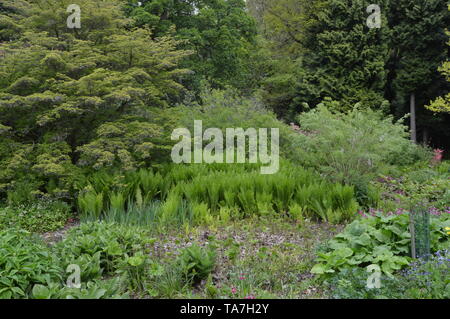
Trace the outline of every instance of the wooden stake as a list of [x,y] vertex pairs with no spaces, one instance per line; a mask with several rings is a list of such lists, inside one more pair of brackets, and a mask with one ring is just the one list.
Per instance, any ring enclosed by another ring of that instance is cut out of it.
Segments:
[[415,234],[414,215],[413,209],[411,209],[410,216],[410,225],[411,243],[411,250],[412,258],[415,259],[416,259],[416,251]]

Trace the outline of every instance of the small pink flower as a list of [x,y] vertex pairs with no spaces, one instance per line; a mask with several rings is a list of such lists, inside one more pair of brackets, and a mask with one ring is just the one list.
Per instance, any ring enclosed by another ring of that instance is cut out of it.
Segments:
[[251,295],[247,296],[246,295],[245,299],[255,299],[255,296]]
[[443,157],[443,155],[444,151],[440,149],[435,149],[434,152],[434,156],[432,162],[435,164],[440,163],[442,161]]
[[231,290],[232,294],[236,294],[237,292],[237,290],[234,286]]

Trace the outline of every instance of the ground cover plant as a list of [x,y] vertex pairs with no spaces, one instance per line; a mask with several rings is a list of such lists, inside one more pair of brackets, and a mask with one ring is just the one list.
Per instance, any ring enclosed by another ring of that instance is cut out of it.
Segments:
[[[448,80],[448,8],[442,0],[379,0],[379,28],[368,20],[367,0],[203,0],[181,1],[151,0],[76,0],[4,0],[0,2],[0,299],[183,299],[342,298],[449,299],[450,191]],[[173,152],[182,141],[193,146],[185,155],[194,161],[178,164]],[[280,166],[274,174],[261,174],[269,153]],[[238,150],[228,157],[213,146],[216,142]],[[212,164],[205,160],[207,148],[217,161]],[[202,121],[202,133],[196,134],[196,121]],[[191,134],[177,137],[180,129]]]
[[[379,212],[373,215],[361,217],[347,226],[343,232],[330,241],[319,255],[318,260],[320,262],[313,267],[312,272],[318,274],[335,273],[351,266],[379,265],[384,274],[391,275],[395,271],[401,269],[410,263],[411,250],[410,252],[411,235],[408,228],[410,222],[410,218],[408,212],[401,212],[400,214],[386,215]],[[446,229],[450,227],[450,220],[447,212],[440,216],[432,216],[430,226],[431,237],[430,242],[432,253],[450,248]]]
[[449,266],[448,250],[436,252],[429,260],[420,260],[413,263],[403,270],[396,277],[382,276],[383,287],[378,292],[372,289],[368,289],[366,285],[367,279],[367,273],[361,268],[354,268],[350,270],[343,271],[339,276],[337,276],[329,283],[332,297],[334,298],[363,299],[386,299],[390,298],[401,299],[449,299],[450,288],[448,276]]
[[39,201],[29,204],[23,204],[15,206],[11,205],[1,208],[0,209],[0,229],[4,229],[12,227],[18,227],[32,232],[39,233],[55,231],[63,227],[71,216],[70,211],[71,210],[70,206],[63,202],[58,202]]

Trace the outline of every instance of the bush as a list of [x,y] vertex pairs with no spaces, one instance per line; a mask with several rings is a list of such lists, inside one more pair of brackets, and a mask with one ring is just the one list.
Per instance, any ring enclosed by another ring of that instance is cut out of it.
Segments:
[[393,175],[384,175],[380,177],[376,183],[378,187],[382,190],[382,197],[385,202],[395,202],[398,207],[407,208],[413,203],[421,202],[433,207],[438,210],[444,210],[450,208],[450,172],[447,171],[449,165],[444,162],[440,165],[432,168],[427,165],[416,165],[404,170],[400,173]]
[[381,112],[370,110],[361,110],[356,108],[347,113],[335,112],[328,110],[325,102],[309,112],[301,114],[298,118],[300,125],[299,133],[296,137],[296,147],[299,152],[297,161],[305,166],[314,168],[333,181],[355,186],[360,203],[367,204],[367,193],[371,191],[367,186],[374,175],[379,172],[384,165],[406,165],[411,164],[421,159],[431,158],[427,152],[422,150],[420,146],[411,143],[408,137],[407,127],[400,122],[393,122],[392,117],[385,117]]
[[9,206],[4,208],[0,208],[0,229],[15,227],[21,228],[32,232],[41,233],[54,231],[63,227],[66,223],[70,215],[70,207],[66,204],[62,202],[46,201],[40,201],[29,204],[20,205],[13,207]]
[[244,129],[253,128],[257,129],[262,128],[278,128],[280,135],[280,155],[285,158],[291,158],[296,151],[292,142],[292,138],[295,134],[286,124],[277,119],[276,115],[272,112],[265,108],[262,101],[256,97],[246,98],[241,96],[232,88],[227,90],[213,90],[203,92],[201,96],[202,104],[194,103],[189,103],[178,108],[180,115],[180,127],[184,127],[189,128],[193,133],[194,120],[202,120],[204,128],[218,128],[224,131],[227,128],[242,128]]

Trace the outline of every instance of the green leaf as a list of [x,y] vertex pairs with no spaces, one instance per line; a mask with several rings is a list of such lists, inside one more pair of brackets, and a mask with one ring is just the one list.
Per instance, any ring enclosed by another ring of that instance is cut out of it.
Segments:
[[143,256],[132,256],[134,257],[129,257],[127,263],[134,267],[137,267],[143,264],[145,259],[145,257]]
[[311,273],[314,274],[324,274],[326,272],[326,268],[324,264],[316,264],[316,266],[315,264],[311,270]]
[[109,245],[108,245],[107,249],[107,253],[112,256],[119,256],[123,254],[123,252],[119,244],[120,243],[114,242]]
[[362,246],[369,246],[372,242],[371,238],[367,233],[363,234],[357,239],[353,242],[355,243]]
[[335,255],[343,259],[347,258],[353,255],[353,250],[347,247],[346,247],[338,249],[334,253]]
[[48,299],[50,296],[50,292],[49,288],[39,284],[35,284],[32,290],[32,294],[35,299]]

